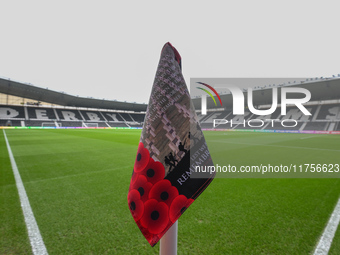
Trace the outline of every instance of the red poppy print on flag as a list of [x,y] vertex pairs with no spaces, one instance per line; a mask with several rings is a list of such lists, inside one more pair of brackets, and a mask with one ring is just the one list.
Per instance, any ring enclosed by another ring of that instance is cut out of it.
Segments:
[[189,199],[187,198],[183,195],[179,195],[173,200],[171,205],[170,208],[169,214],[171,222],[173,222],[174,223],[194,201],[193,199]]
[[158,201],[154,199],[149,199],[145,204],[145,209],[143,215],[141,219],[141,225],[147,229],[148,229],[151,234],[158,234],[164,230],[165,229],[169,222],[169,214],[168,216],[169,209],[167,205],[163,202],[158,202]]
[[173,186],[172,186],[170,181],[166,179],[164,179],[155,184],[152,188],[149,193],[149,198],[151,199],[155,199],[159,202],[163,202],[166,203],[170,208],[171,203],[179,194],[177,189]]
[[139,175],[134,183],[133,182],[132,189],[137,190],[140,194],[140,199],[144,202],[148,199],[149,193],[152,187],[152,184],[149,182],[148,182],[146,177],[142,175]]
[[136,190],[131,190],[128,195],[128,203],[130,210],[131,213],[135,221],[137,221],[142,217],[144,210],[144,204],[140,198],[140,193]]
[[163,164],[158,161],[154,161],[151,157],[148,164],[141,173],[141,174],[145,176],[150,183],[154,184],[161,180],[163,180],[165,176],[165,172]]
[[146,166],[148,163],[150,158],[149,155],[149,151],[145,148],[144,147],[143,143],[139,143],[137,154],[134,167],[134,171],[137,173],[142,171]]

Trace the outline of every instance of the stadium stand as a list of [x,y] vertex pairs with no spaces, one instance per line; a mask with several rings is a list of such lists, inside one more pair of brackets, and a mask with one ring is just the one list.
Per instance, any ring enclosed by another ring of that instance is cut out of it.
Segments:
[[[142,127],[145,116],[143,113],[126,113],[98,110],[91,110],[68,108],[50,108],[35,106],[20,106],[0,105],[0,126],[30,126],[34,127],[49,126],[72,127]],[[340,129],[340,104],[325,104],[323,105],[316,105],[306,106],[306,109],[313,114],[310,116],[303,115],[296,107],[287,107],[287,114],[283,117],[279,106],[274,113],[264,116],[258,116],[246,111],[244,116],[237,115],[233,115],[231,111],[216,111],[210,112],[206,115],[197,114],[203,129],[213,129],[213,119],[221,119],[229,121],[215,127],[215,129],[256,129],[279,130],[310,130],[333,131]],[[288,122],[289,119],[294,119],[299,123],[294,127],[288,127],[293,124]],[[280,123],[286,119],[286,127]],[[266,121],[266,119],[275,120],[274,122]],[[262,119],[265,125],[260,125]],[[250,125],[247,124],[250,119],[251,121]]]
[[102,112],[88,111],[81,110],[79,111],[81,115],[85,121],[94,121],[99,122],[97,121],[101,122],[106,120],[105,119],[103,115],[100,113]]
[[322,105],[318,115],[317,118],[319,120],[325,120],[323,119],[330,120],[338,120],[340,116],[340,105],[338,104],[332,104],[328,105]]
[[28,119],[33,120],[53,120],[57,119],[54,110],[51,108],[43,108],[27,107]]
[[14,120],[10,120],[6,119],[2,120],[0,118],[0,126],[21,126],[21,121]]
[[308,122],[305,127],[304,130],[310,130],[308,131],[314,130],[318,130],[325,131],[327,126],[327,122]]
[[[142,127],[145,116],[146,105],[133,103],[110,101],[88,98],[82,98],[40,88],[30,85],[0,78],[0,92],[4,94],[7,101],[9,96],[13,96],[20,100],[25,96],[29,101],[24,102],[20,105],[0,102],[0,126],[65,127],[122,127],[129,128]],[[213,110],[215,106],[212,99],[207,100],[208,113],[204,116],[197,112],[202,129],[251,129],[270,130],[325,131],[340,131],[340,75],[337,77],[308,80],[292,86],[307,88],[312,94],[310,102],[305,107],[312,115],[304,115],[297,107],[287,106],[286,115],[282,115],[280,106],[270,115],[262,116],[254,115],[245,107],[245,115],[232,115],[232,99],[231,94],[222,94],[223,108]],[[263,88],[257,88],[253,93],[253,102],[256,108],[260,110],[271,104],[271,93],[265,85]],[[194,98],[193,103],[196,109],[200,109],[201,98]],[[213,122],[216,118],[226,122],[214,127]],[[39,101],[50,102],[45,105]],[[291,119],[297,122],[291,124]],[[176,108],[180,111],[188,110]]]
[[48,126],[71,127],[141,127],[144,120],[145,114],[141,113],[136,113],[132,114],[128,113],[123,113],[108,111],[85,110],[83,109],[80,110],[72,108],[50,108],[34,106],[22,106],[0,105],[0,126],[26,126],[37,127]]
[[25,118],[25,111],[23,107],[17,106],[3,106],[1,107],[0,108],[0,119],[9,119],[24,120]]
[[130,113],[132,114],[129,114],[133,120],[134,122],[143,123],[144,121],[145,115],[143,114],[136,114]]
[[337,126],[335,130],[337,131],[340,131],[340,123],[338,121]]

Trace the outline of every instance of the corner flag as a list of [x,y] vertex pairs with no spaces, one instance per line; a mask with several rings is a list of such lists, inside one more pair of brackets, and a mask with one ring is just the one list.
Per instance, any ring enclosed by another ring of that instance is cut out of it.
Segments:
[[210,183],[214,177],[215,173],[195,173],[196,167],[212,166],[213,163],[202,132],[186,85],[181,70],[181,57],[178,52],[170,43],[166,43],[163,47],[147,110],[143,128],[138,148],[131,180],[128,195],[128,203],[130,211],[139,228],[151,246],[154,246],[167,231]]

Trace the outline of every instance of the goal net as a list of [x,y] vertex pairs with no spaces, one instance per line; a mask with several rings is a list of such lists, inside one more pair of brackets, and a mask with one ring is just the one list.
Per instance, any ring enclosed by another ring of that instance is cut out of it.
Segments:
[[83,122],[82,125],[82,127],[91,128],[97,128],[98,127],[98,123],[87,123]]
[[62,126],[60,122],[42,122],[42,127],[61,127]]

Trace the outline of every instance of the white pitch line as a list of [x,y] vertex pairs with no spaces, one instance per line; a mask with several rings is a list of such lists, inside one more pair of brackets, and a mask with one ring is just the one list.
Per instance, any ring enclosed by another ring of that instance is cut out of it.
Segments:
[[308,137],[303,137],[299,139],[303,139],[316,138],[314,136],[310,136]]
[[314,255],[327,255],[331,246],[333,239],[339,224],[340,218],[340,198],[332,214],[324,231],[314,252]]
[[3,131],[4,135],[9,155],[11,164],[15,179],[23,212],[24,217],[28,232],[28,234],[33,253],[35,255],[47,255],[48,253],[44,243],[41,235],[30,204],[19,172],[9,143],[4,129]]

